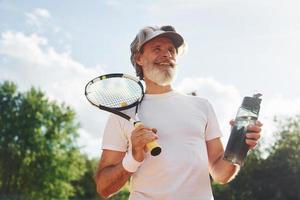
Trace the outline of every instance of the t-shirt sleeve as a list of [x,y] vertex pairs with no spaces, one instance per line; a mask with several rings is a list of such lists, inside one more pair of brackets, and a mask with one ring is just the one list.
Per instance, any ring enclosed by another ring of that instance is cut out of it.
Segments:
[[128,147],[128,140],[126,136],[126,129],[125,131],[126,121],[124,119],[116,115],[112,114],[109,117],[104,130],[102,144],[102,149],[114,150],[117,151],[126,152]]
[[207,122],[205,132],[205,137],[206,141],[214,139],[222,136],[222,132],[221,132],[220,128],[216,115],[212,106],[210,103],[210,102],[207,101]]

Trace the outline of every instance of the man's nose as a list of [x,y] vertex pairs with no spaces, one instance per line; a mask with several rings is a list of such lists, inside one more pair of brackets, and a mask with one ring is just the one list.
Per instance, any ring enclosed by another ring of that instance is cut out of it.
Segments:
[[164,50],[163,53],[163,57],[170,58],[172,58],[172,53],[168,50]]

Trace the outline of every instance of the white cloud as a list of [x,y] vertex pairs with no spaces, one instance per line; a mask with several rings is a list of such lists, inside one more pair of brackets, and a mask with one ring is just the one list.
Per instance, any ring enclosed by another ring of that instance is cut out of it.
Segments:
[[[229,137],[230,131],[229,120],[234,119],[237,111],[239,107],[242,102],[243,97],[237,89],[237,88],[231,85],[226,85],[212,78],[185,78],[176,88],[181,91],[186,93],[190,93],[195,91],[198,96],[208,99],[212,104],[214,108],[224,137],[222,139],[223,144],[226,145]],[[259,119],[263,124],[262,135],[263,141],[265,145],[271,145],[274,141],[272,135],[273,132],[276,131],[276,125],[273,120],[275,116],[280,117],[290,117],[300,114],[300,98],[292,99],[278,95],[276,96],[263,96],[262,101]],[[253,94],[242,94],[248,96]]]
[[8,31],[1,34],[0,43],[0,55],[4,55],[6,59],[15,61],[1,69],[0,80],[8,79],[14,81],[22,90],[30,88],[32,86],[38,87],[45,91],[49,98],[61,102],[63,101],[74,108],[78,115],[82,128],[80,132],[86,135],[80,137],[87,143],[86,148],[90,148],[89,144],[101,137],[101,130],[107,115],[92,107],[87,101],[84,96],[84,86],[89,80],[105,72],[99,65],[94,68],[90,68],[86,67],[79,62],[75,60],[67,52],[59,53],[53,47],[49,45],[46,38],[39,36],[35,34],[27,35],[21,32],[16,32]]
[[43,51],[43,47],[48,43],[47,39],[36,35],[37,34],[32,34],[28,36],[25,35],[21,32],[13,33],[15,32],[13,32],[8,31],[1,34],[0,47],[0,53],[6,55],[10,57],[16,58],[20,60],[34,64],[41,65],[45,65],[48,60],[45,57],[45,55]]
[[266,135],[270,136],[266,142],[268,144],[273,144],[271,143],[275,141],[274,140],[271,134],[272,133],[277,130],[277,124],[274,123],[274,117],[280,119],[284,118],[293,117],[300,114],[300,97],[292,99],[285,97],[281,95],[275,95],[277,96],[267,97],[262,102],[261,116],[261,120],[264,124],[263,128]]
[[276,95],[276,96],[266,99],[267,102],[262,105],[265,107],[262,111],[265,114],[263,115],[272,116],[282,116],[280,117],[288,116],[292,116],[300,113],[300,98],[290,99],[281,95]]
[[43,22],[51,17],[49,11],[47,9],[37,8],[35,9],[31,12],[29,13],[25,13],[26,18],[26,22],[31,25],[35,26],[40,27]]
[[80,137],[78,141],[78,144],[80,148],[84,149],[84,151],[89,153],[88,156],[91,157],[99,157],[101,154],[102,150],[101,145],[102,141],[102,137],[99,137],[95,139],[92,135],[85,130],[81,128],[78,131],[80,135]]

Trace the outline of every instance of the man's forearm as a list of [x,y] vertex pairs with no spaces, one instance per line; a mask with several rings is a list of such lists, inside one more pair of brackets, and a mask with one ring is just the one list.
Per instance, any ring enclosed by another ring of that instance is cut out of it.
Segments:
[[105,198],[118,191],[126,182],[132,174],[124,169],[121,162],[118,164],[113,166],[109,166],[104,168],[97,173],[96,178],[97,187],[97,191],[101,196]]
[[220,156],[213,165],[211,169],[211,174],[213,178],[213,179],[222,184],[224,184],[232,180],[237,174],[240,168],[238,165],[235,165],[227,161],[223,160],[223,156]]

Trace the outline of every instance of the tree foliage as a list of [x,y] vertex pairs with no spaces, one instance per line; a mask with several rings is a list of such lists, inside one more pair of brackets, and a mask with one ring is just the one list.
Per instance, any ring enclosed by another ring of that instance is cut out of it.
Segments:
[[74,189],[70,182],[77,179],[85,172],[84,159],[78,148],[74,142],[78,135],[76,131],[79,125],[75,121],[75,112],[71,109],[63,104],[59,105],[55,102],[51,102],[45,97],[44,93],[34,88],[24,93],[18,92],[15,84],[10,82],[4,82],[0,87],[0,194],[1,198],[20,199],[66,199],[73,194]]
[[98,161],[96,160],[98,159],[89,159],[86,155],[85,157],[85,162],[86,170],[82,177],[79,179],[72,182],[73,187],[74,185],[75,190],[75,194],[70,198],[74,200],[79,199],[99,200],[99,197],[96,191],[96,186],[95,181],[94,179]]

